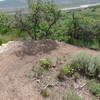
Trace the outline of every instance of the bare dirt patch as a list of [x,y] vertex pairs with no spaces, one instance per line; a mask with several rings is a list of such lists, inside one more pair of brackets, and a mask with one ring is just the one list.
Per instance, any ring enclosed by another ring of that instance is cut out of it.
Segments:
[[[34,81],[32,80],[32,76],[29,74],[32,73],[32,67],[34,63],[35,65],[40,58],[44,58],[51,57],[55,64],[56,57],[63,57],[67,55],[72,55],[70,54],[76,53],[82,51],[86,51],[92,54],[100,54],[100,52],[99,51],[95,51],[85,48],[78,47],[61,42],[59,42],[51,40],[43,40],[39,41],[12,41],[8,43],[1,46],[0,49],[0,100],[45,100],[39,93],[36,83],[34,85]],[[50,96],[52,97],[50,98],[46,98],[49,100],[61,100],[59,96],[61,95],[62,97],[63,93],[62,91],[64,91],[65,92],[65,87],[61,85],[62,86],[55,87],[49,91],[53,90],[56,96]],[[58,73],[56,72],[58,71],[54,70],[56,74]],[[53,74],[51,75],[55,76],[55,74]],[[66,88],[69,89],[69,88],[70,87]],[[87,98],[89,98],[90,94],[89,96]],[[53,91],[52,94],[53,95]],[[90,99],[86,99],[88,100]]]

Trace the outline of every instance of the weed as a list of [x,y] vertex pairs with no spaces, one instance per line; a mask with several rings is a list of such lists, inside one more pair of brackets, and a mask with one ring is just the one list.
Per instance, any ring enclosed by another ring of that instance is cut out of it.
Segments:
[[43,67],[40,67],[37,71],[36,73],[38,77],[39,76],[43,75],[46,71]]
[[44,74],[44,73],[48,71],[51,66],[51,60],[49,59],[40,59],[39,62],[40,63],[36,65],[39,65],[35,67],[33,64],[32,69],[34,72],[35,70],[35,76],[39,77],[40,76]]
[[70,92],[66,94],[65,95],[63,100],[81,100],[81,99],[78,94],[77,94],[73,92]]
[[91,80],[87,82],[89,90],[95,95],[98,97],[100,97],[100,83],[99,83],[95,80]]
[[60,74],[63,75],[72,75],[74,73],[74,69],[69,65],[65,64],[66,65],[62,65],[60,68]]
[[49,97],[50,96],[49,92],[45,89],[42,89],[40,93],[43,97]]
[[64,76],[72,76],[73,72],[74,74],[74,69],[69,65],[65,64],[61,66],[59,70],[60,70],[60,72],[58,76],[58,78],[62,80],[63,78],[64,80]]
[[52,64],[50,59],[40,59],[39,63],[40,61],[40,66],[46,70],[49,70],[50,66],[51,68],[51,64]]
[[76,83],[77,81],[80,77],[80,74],[77,72],[74,73],[74,79]]

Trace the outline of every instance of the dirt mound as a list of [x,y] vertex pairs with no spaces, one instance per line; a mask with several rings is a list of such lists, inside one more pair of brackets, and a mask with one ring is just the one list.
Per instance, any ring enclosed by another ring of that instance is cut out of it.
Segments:
[[33,41],[28,40],[26,41],[11,41],[6,44],[4,44],[1,46],[0,47],[0,53],[12,54],[16,54],[18,56],[22,56],[29,55],[30,56],[38,54],[47,53],[52,50],[57,48],[55,47],[58,47],[58,43],[57,45],[56,41],[51,40],[47,40]]
[[19,56],[23,56],[27,55],[31,56],[35,55],[34,56],[38,54],[38,55],[48,53],[54,50],[58,50],[59,52],[59,49],[62,53],[66,53],[65,52],[69,54],[72,53],[80,51],[85,51],[89,52],[93,54],[98,54],[99,52],[100,51],[96,51],[85,48],[79,47],[64,43],[65,42],[60,42],[52,40],[48,40],[50,39],[46,40],[32,41],[31,40],[21,41],[11,41],[6,44],[2,44],[2,46],[0,46],[0,54],[14,55],[12,54],[14,54],[19,57]]
[[[59,42],[51,40],[41,40],[39,41],[13,41],[6,43],[8,44],[3,44],[0,48],[0,100],[44,100],[39,93],[36,86],[31,78],[30,73],[31,73],[33,64],[37,64],[36,63],[40,58],[44,58],[49,57],[54,61],[57,57],[60,57],[70,55],[74,53],[76,53],[82,51],[86,51],[93,54],[100,54],[100,52],[99,51],[95,51],[85,48],[78,47],[61,42]],[[56,96],[59,97],[62,91],[63,90],[59,91],[58,90],[62,88],[58,88],[58,86],[55,90]],[[49,99],[51,100],[55,100],[54,98]],[[49,75],[53,75],[52,73]],[[88,100],[90,99],[86,99],[84,100]],[[62,90],[64,88],[63,86]],[[59,92],[56,92],[57,90]],[[90,95],[87,97],[88,98]],[[52,91],[54,91],[53,89]],[[49,100],[48,98],[47,100]],[[57,100],[59,99],[55,99]],[[21,59],[22,58],[24,59]],[[56,74],[56,71],[55,72]]]

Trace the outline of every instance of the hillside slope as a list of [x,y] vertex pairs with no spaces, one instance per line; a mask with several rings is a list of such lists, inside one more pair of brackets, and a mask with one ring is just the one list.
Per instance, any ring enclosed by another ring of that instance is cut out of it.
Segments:
[[[57,58],[58,57],[67,56],[72,54],[75,53],[82,51],[86,51],[92,54],[100,54],[100,52],[99,51],[95,51],[85,48],[78,47],[61,42],[54,41],[50,40],[42,40],[38,41],[13,41],[0,47],[0,100],[45,100],[39,94],[38,90],[34,84],[34,81],[30,75],[30,72],[31,74],[33,64],[35,64],[40,58],[44,58],[49,57],[53,59],[53,60]],[[86,94],[86,98],[83,100],[91,100],[91,94],[87,95]],[[46,99],[48,100],[54,100],[61,100],[61,99],[57,97],[53,98]],[[54,94],[59,96],[59,94],[56,93]],[[57,89],[56,87],[55,90]],[[59,91],[59,88],[58,89]]]

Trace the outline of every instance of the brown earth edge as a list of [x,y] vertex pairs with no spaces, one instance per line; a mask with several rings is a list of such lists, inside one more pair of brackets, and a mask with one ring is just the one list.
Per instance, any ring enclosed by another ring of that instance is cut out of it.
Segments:
[[[83,48],[75,46],[61,42],[59,42],[51,40],[42,40],[38,41],[14,41],[8,42],[8,43],[1,46],[0,47],[0,100],[46,100],[40,95],[37,88],[36,87],[36,82],[33,82],[32,77],[30,77],[30,73],[32,72],[32,67],[40,58],[44,58],[49,57],[53,59],[51,60],[55,60],[57,57],[68,56],[75,53],[82,51],[85,51],[90,53],[94,55],[99,55],[100,53],[99,51],[96,51],[85,48]],[[56,97],[49,99],[51,98],[45,99],[48,100],[61,100],[58,94],[57,95],[57,91],[61,89],[62,91],[59,92],[65,91],[64,87],[62,87],[62,88],[58,86],[55,90],[51,90],[55,92]],[[87,95],[85,99],[82,100],[91,100],[91,95]],[[59,93],[62,95],[64,94]]]

